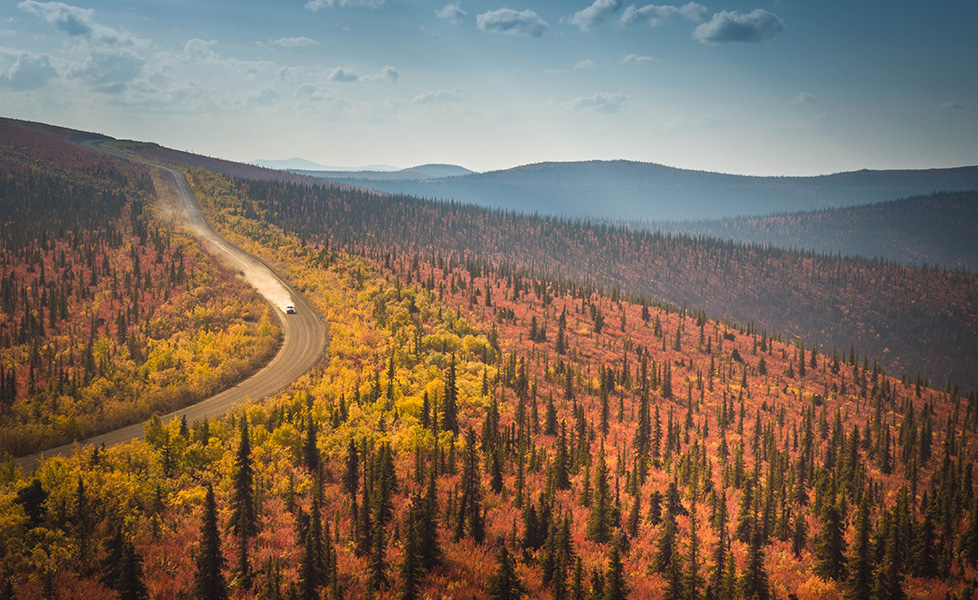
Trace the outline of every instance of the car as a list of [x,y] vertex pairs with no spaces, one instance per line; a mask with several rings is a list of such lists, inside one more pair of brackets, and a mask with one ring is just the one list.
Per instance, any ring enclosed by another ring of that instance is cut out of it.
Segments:
[[285,306],[285,312],[288,314],[296,314],[295,306],[290,304]]

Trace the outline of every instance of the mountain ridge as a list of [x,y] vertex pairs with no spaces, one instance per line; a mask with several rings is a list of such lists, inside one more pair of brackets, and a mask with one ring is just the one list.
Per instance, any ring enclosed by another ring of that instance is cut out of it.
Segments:
[[337,177],[332,181],[388,193],[401,193],[523,212],[584,218],[635,221],[665,221],[748,216],[852,206],[944,191],[968,191],[978,189],[978,166],[917,170],[858,170],[818,176],[747,176],[681,169],[655,163],[618,160],[614,161],[545,162],[445,179],[408,181],[400,180],[383,181]]

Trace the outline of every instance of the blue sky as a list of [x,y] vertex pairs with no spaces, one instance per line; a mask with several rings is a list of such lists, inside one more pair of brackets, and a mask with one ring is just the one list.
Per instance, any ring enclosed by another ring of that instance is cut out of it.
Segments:
[[190,0],[55,2],[11,0],[0,7],[0,114],[100,132],[242,161],[301,157],[328,165],[455,163],[480,171],[548,160],[631,159],[697,169],[749,174],[813,174],[865,168],[921,168],[978,164],[978,2],[770,1],[652,4],[625,0],[541,1],[288,0],[276,2]]

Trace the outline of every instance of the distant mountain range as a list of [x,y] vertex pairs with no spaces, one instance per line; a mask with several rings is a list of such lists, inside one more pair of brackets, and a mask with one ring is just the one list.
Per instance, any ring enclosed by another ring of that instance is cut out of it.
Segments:
[[366,169],[354,172],[342,171],[296,170],[295,172],[303,175],[343,182],[350,181],[407,181],[430,180],[456,177],[475,174],[472,170],[457,165],[445,164],[427,164],[394,171],[372,170]]
[[301,158],[279,159],[278,160],[268,159],[261,159],[253,161],[248,164],[273,169],[295,171],[301,170],[306,171],[352,172],[371,171],[379,171],[384,172],[397,171],[401,168],[382,164],[351,167],[326,166]]
[[549,162],[522,166],[506,170],[429,179],[408,178],[392,179],[397,174],[389,174],[382,179],[333,174],[330,180],[383,192],[408,194],[523,212],[595,219],[639,221],[694,220],[795,212],[866,204],[937,192],[978,190],[978,167],[920,170],[858,171],[811,177],[755,177],[679,169],[657,164],[621,161]]

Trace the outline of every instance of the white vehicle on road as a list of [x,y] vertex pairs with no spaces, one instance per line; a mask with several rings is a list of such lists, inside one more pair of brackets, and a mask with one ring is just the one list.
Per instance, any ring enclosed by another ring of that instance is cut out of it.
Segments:
[[290,304],[285,306],[285,312],[288,314],[296,314],[296,311],[294,305]]

